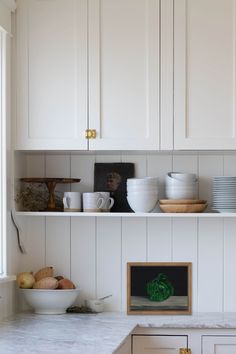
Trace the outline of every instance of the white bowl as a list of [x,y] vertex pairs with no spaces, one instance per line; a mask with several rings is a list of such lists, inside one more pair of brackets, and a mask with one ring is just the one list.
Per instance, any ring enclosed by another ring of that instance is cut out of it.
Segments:
[[165,180],[166,187],[167,186],[183,187],[188,186],[193,186],[197,185],[197,180],[183,180],[175,178],[169,177],[171,176],[166,175]]
[[127,193],[127,194],[142,195],[154,195],[158,194],[158,190],[157,189],[149,190],[145,190],[147,191],[140,189],[142,190],[136,189],[138,190],[129,190],[128,188]]
[[173,172],[169,172],[167,175],[172,178],[180,180],[186,182],[195,182],[197,180],[196,175],[197,174],[189,173]]
[[132,185],[157,185],[158,179],[155,177],[147,177],[143,178],[135,178],[127,179],[127,186]]
[[104,308],[104,302],[103,300],[95,299],[90,299],[85,301],[86,306],[94,312],[98,313],[103,312]]
[[33,308],[35,313],[40,314],[62,314],[66,313],[66,309],[72,305],[75,301],[79,293],[79,289],[62,289],[58,290],[58,289],[53,290],[43,289],[19,289],[24,295],[26,302]]
[[157,194],[153,196],[141,196],[137,195],[137,196],[132,195],[128,195],[127,198],[129,204],[131,208],[134,212],[149,212],[153,210],[158,200],[158,196]]
[[157,186],[127,186],[127,191],[148,191],[153,192],[151,191],[156,191],[158,190]]

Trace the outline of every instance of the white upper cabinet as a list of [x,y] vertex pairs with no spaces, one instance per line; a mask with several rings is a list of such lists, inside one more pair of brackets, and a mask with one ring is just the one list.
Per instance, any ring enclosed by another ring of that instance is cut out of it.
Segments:
[[159,149],[159,66],[160,44],[159,40],[160,26],[159,0],[89,0],[89,124],[91,129],[97,129],[97,138],[90,141],[90,149],[138,149]]
[[[17,18],[17,149],[50,150],[157,150],[161,148],[172,148],[172,125],[173,107],[172,103],[173,63],[173,0],[165,0],[161,7],[160,0],[21,0],[18,5]],[[96,139],[85,140],[85,129],[96,130]],[[160,115],[165,116],[165,120],[160,124]],[[163,52],[159,47],[163,41]]]
[[87,141],[85,137],[85,131],[87,127],[87,0],[19,0],[17,10],[17,110],[16,145],[17,149],[50,150],[87,149]]
[[236,0],[175,0],[174,43],[174,149],[236,149],[236,93],[235,89],[236,79]]

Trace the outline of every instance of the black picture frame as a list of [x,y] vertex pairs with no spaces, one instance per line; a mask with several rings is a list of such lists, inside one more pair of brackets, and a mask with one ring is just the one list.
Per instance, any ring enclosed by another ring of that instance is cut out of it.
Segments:
[[188,314],[192,314],[192,286],[191,282],[192,276],[192,263],[180,262],[176,263],[172,262],[164,262],[160,263],[150,262],[135,262],[133,263],[127,263],[127,314],[154,314],[167,315]]
[[94,192],[103,192],[101,191],[110,192],[110,197],[114,198],[114,204],[112,208],[111,207],[111,212],[133,212],[128,203],[127,198],[127,191],[126,182],[128,178],[134,178],[134,163],[95,163],[94,168]]

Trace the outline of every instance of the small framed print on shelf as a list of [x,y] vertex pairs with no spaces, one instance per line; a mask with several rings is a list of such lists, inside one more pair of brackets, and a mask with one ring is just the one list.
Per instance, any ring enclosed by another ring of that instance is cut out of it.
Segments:
[[162,315],[191,314],[192,295],[191,272],[192,264],[179,262],[180,263],[159,263],[138,262],[134,263],[127,263],[127,277],[128,281],[127,288],[127,314],[158,314]]
[[127,200],[127,193],[126,182],[128,178],[134,178],[134,163],[95,163],[94,170],[94,192],[110,192],[110,196],[114,199],[114,204],[110,212],[132,212]]

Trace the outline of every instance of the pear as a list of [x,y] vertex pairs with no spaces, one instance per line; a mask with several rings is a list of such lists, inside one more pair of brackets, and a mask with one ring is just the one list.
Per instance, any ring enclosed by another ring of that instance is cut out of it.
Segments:
[[17,275],[17,280],[16,278],[17,283],[20,288],[29,289],[31,289],[33,286],[35,282],[35,279],[31,272],[22,272]]

